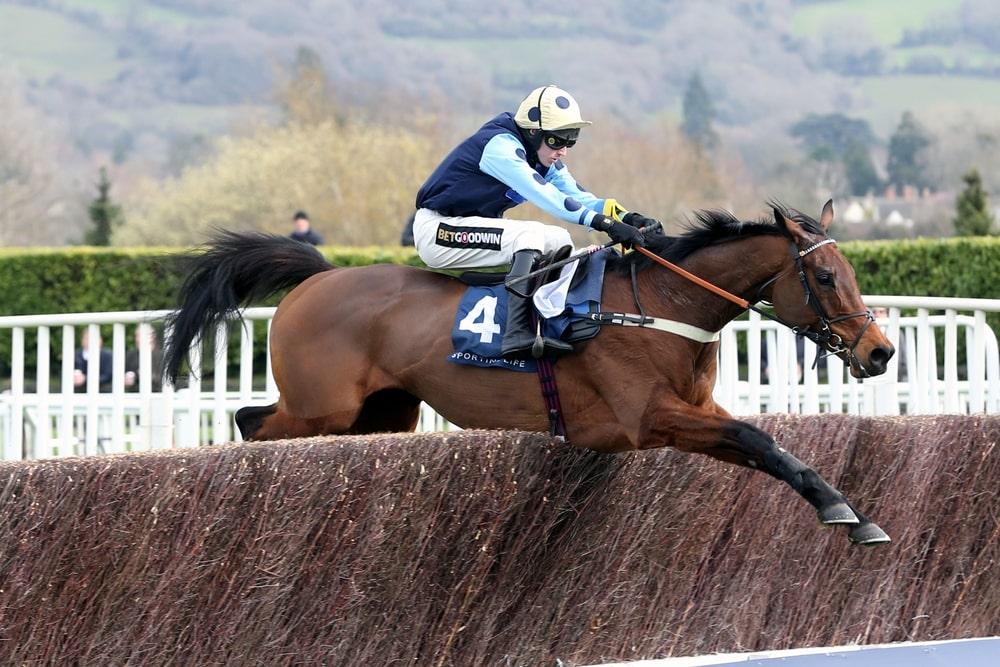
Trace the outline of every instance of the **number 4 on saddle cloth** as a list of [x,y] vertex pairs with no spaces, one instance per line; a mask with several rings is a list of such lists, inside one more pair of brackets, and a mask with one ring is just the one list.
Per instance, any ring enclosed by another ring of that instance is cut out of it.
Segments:
[[[604,249],[563,267],[557,279],[540,287],[533,297],[536,313],[541,320],[543,336],[575,343],[593,338],[600,330],[600,323],[585,318],[588,313],[599,312],[605,266],[610,249]],[[493,285],[473,285],[468,287],[458,306],[452,333],[454,351],[447,359],[453,363],[531,372],[538,370],[534,359],[504,359],[500,353],[507,313],[508,292],[502,282]]]

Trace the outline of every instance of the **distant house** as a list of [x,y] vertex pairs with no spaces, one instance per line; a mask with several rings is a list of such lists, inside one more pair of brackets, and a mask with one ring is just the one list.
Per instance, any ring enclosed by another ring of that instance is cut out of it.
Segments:
[[870,194],[864,197],[851,198],[843,205],[843,212],[838,215],[839,219],[849,224],[878,224],[895,227],[913,228],[915,219],[925,219],[935,211],[953,206],[954,192],[930,192],[927,188],[921,191],[911,186],[903,187],[903,195],[897,195],[895,188],[890,186],[880,197]]

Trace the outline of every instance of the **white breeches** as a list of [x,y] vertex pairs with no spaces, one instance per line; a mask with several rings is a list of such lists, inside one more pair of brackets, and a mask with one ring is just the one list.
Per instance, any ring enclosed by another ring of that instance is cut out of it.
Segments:
[[510,263],[515,252],[528,249],[549,252],[573,243],[568,231],[558,226],[531,221],[478,217],[448,217],[429,209],[420,209],[416,212],[413,228],[414,244],[422,260],[430,267],[448,269],[496,267]]

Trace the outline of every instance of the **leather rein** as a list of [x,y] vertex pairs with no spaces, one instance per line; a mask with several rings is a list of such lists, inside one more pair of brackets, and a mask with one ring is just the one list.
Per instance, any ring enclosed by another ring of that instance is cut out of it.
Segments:
[[[875,320],[870,310],[830,318],[808,283],[803,264],[803,258],[824,245],[837,243],[834,239],[827,238],[801,251],[794,242],[790,242],[790,251],[799,280],[804,290],[806,302],[813,310],[819,319],[819,331],[814,331],[807,326],[793,324],[776,315],[763,310],[754,305],[758,302],[770,304],[762,298],[762,292],[772,285],[793,267],[786,268],[762,284],[758,290],[756,300],[752,303],[689,272],[643,247],[638,247],[634,249],[659,264],[707,290],[737,305],[744,310],[751,310],[788,328],[797,335],[807,338],[817,345],[817,354],[812,367],[822,358],[843,353],[848,363],[857,367],[867,376],[867,371],[855,354],[855,349],[865,333]],[[841,336],[833,332],[831,325],[846,320],[865,316],[866,322],[849,346]],[[636,299],[639,293],[635,289]]]

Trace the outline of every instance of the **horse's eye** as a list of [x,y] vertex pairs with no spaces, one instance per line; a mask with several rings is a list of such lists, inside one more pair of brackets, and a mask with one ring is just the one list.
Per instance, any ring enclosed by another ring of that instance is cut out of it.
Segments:
[[833,273],[822,271],[816,274],[816,278],[819,284],[826,286],[832,286],[834,283]]

